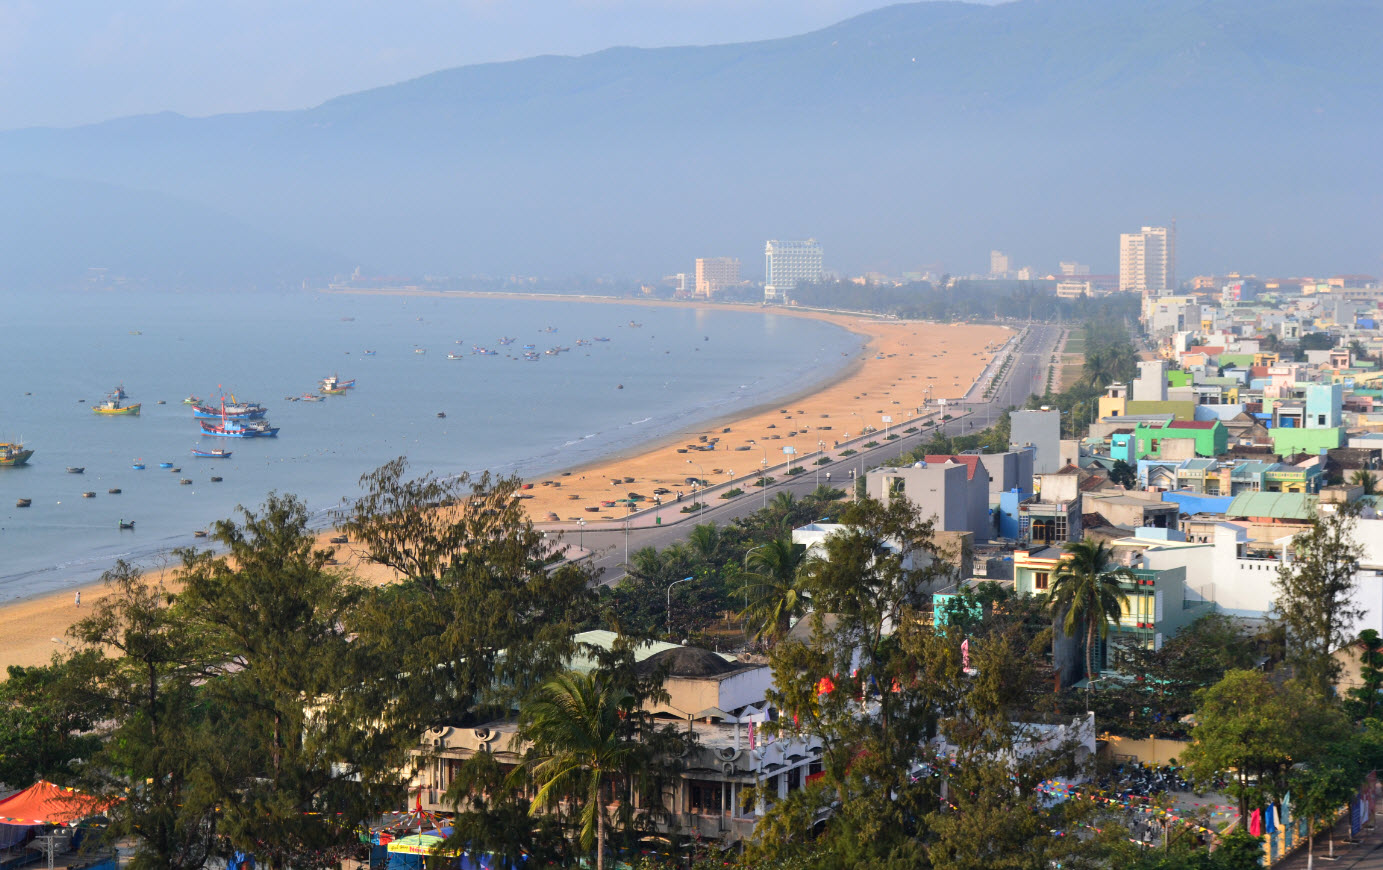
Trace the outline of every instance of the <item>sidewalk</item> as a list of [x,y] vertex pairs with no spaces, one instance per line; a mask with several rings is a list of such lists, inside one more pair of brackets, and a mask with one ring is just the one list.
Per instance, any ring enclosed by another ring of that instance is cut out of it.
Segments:
[[[1315,866],[1325,870],[1383,870],[1383,831],[1378,830],[1376,817],[1366,821],[1360,833],[1359,842],[1353,844],[1345,842],[1350,830],[1348,814],[1335,826],[1333,834],[1335,860],[1329,860],[1330,847],[1324,832],[1316,834],[1314,852]],[[1275,870],[1305,870],[1308,866],[1308,851],[1304,840],[1302,845],[1287,858],[1272,865]]]

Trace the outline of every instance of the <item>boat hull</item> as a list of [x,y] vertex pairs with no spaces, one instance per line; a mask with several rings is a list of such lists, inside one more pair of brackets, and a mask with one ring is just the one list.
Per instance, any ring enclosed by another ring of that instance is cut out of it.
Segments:
[[192,456],[196,458],[211,458],[215,459],[224,458],[228,458],[232,455],[231,451],[220,449],[206,450],[193,448],[191,452]]
[[216,426],[203,423],[201,425],[203,435],[216,437],[245,438],[276,437],[278,432],[278,428],[265,428],[261,429],[244,427],[234,425],[222,426]]
[[95,414],[106,416],[139,416],[142,404],[135,404],[127,406],[115,408],[97,406],[92,409]]
[[0,456],[0,467],[15,467],[25,465],[30,457],[33,455],[34,450],[19,450],[19,451]]
[[[241,409],[226,408],[224,416],[229,419],[260,419],[267,415],[267,408],[260,406],[254,406]],[[193,406],[194,417],[200,419],[220,419],[223,415],[221,410],[201,405]]]

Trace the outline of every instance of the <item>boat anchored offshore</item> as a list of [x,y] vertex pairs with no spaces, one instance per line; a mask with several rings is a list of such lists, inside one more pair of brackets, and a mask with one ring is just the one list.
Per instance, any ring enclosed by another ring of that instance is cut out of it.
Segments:
[[271,426],[265,420],[254,420],[232,419],[222,415],[219,423],[214,423],[203,420],[199,422],[203,434],[209,436],[242,438],[275,437],[280,429]]
[[15,467],[24,465],[33,454],[32,450],[26,449],[22,443],[0,442],[0,467]]
[[137,403],[129,405],[123,404],[124,393],[123,389],[118,388],[105,399],[92,407],[93,412],[99,415],[107,415],[136,416],[140,414],[141,404]]
[[210,449],[200,448],[192,448],[191,455],[197,458],[228,458],[232,455],[232,451],[226,450],[223,448],[214,448]]
[[233,419],[261,419],[267,414],[267,408],[256,403],[244,402],[237,402],[232,395],[232,401],[228,403],[222,402],[223,410],[200,402],[193,406],[194,417],[201,419],[215,419],[224,416]]
[[348,390],[354,388],[356,382],[355,379],[342,380],[335,374],[322,378],[319,383],[319,388],[321,392],[329,395],[339,395],[343,394]]

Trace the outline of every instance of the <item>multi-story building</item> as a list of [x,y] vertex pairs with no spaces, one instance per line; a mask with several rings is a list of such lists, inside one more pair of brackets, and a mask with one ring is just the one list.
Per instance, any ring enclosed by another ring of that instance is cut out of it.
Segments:
[[765,245],[765,300],[781,300],[800,284],[809,284],[821,282],[823,274],[823,253],[821,245],[813,238],[803,241],[770,240]]
[[1064,276],[1079,277],[1089,276],[1091,273],[1090,266],[1076,262],[1061,261],[1059,265],[1060,274]]
[[740,261],[735,258],[719,257],[717,258],[698,258],[695,262],[695,295],[703,297],[711,297],[724,288],[738,284],[740,280]]
[[1008,255],[998,250],[992,250],[990,256],[990,275],[993,277],[1006,277],[1010,269],[1010,260]]
[[1140,232],[1120,234],[1120,272],[1119,291],[1159,295],[1175,289],[1175,228],[1143,226]]

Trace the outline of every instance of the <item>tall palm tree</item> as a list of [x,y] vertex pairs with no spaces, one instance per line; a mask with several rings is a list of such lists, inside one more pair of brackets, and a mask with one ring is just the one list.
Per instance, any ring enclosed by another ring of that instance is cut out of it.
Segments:
[[1068,556],[1061,561],[1052,579],[1046,605],[1056,615],[1064,614],[1063,630],[1068,635],[1074,635],[1083,628],[1086,639],[1087,693],[1095,677],[1093,664],[1095,640],[1107,638],[1110,623],[1118,621],[1129,600],[1119,584],[1137,579],[1128,568],[1114,566],[1111,551],[1103,541],[1084,540],[1065,545]]
[[568,794],[582,804],[580,842],[582,849],[596,848],[596,870],[603,870],[606,816],[602,791],[612,778],[625,773],[639,750],[636,742],[625,739],[622,723],[623,703],[628,694],[594,671],[588,674],[566,673],[554,676],[541,685],[520,713],[520,735],[532,744],[521,767],[539,787],[530,810],[535,814]]
[[809,595],[805,589],[804,568],[808,561],[805,546],[793,543],[790,537],[780,537],[751,552],[746,561],[750,571],[746,578],[749,584],[747,596],[748,602],[742,617],[753,626],[755,640],[765,640],[772,647],[791,629],[793,619],[804,615],[809,604]]

